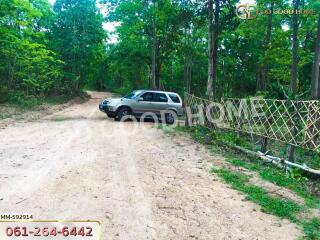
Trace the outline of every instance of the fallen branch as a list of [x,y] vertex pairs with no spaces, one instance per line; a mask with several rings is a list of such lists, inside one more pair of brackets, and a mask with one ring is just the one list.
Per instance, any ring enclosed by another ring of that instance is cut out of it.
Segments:
[[298,168],[310,173],[317,175],[320,175],[320,170],[313,169],[309,167],[305,164],[302,165],[288,161],[287,160],[272,156],[261,152],[257,152],[250,150],[244,148],[236,145],[227,144],[231,147],[235,149],[243,152],[250,155],[254,156],[259,157],[259,158],[274,164],[278,166],[279,167],[288,166]]
[[298,168],[310,173],[317,174],[315,175],[320,175],[320,170],[313,169],[309,167],[305,164],[302,165],[295,163],[282,159],[268,155],[266,155],[260,152],[258,152],[258,156],[264,156],[268,159],[272,160],[272,161],[277,163],[278,164],[286,165],[292,167]]

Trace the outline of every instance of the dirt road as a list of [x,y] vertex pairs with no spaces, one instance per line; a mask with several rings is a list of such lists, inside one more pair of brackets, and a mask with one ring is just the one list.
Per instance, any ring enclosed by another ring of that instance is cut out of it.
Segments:
[[37,121],[17,123],[0,130],[0,212],[28,212],[33,214],[36,219],[89,219],[102,221],[104,239],[128,239],[132,240],[155,239],[280,239],[296,239],[301,233],[300,229],[289,222],[261,212],[258,206],[245,200],[244,196],[231,189],[217,178],[209,173],[210,168],[221,163],[224,159],[209,154],[206,149],[186,137],[176,136],[172,138],[149,122],[137,127],[133,122],[120,123],[109,119],[97,109],[98,103],[108,93],[91,93],[93,98],[86,103],[73,105],[64,110]]

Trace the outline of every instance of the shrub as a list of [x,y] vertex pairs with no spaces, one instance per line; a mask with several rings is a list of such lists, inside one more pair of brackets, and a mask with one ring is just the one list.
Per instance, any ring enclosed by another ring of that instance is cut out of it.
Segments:
[[40,103],[40,99],[35,97],[36,96],[30,95],[26,96],[24,93],[17,91],[10,93],[10,102],[14,104],[20,105],[22,107],[30,108],[35,106],[39,104]]
[[8,88],[4,86],[0,86],[0,103],[3,103],[9,100],[9,90]]

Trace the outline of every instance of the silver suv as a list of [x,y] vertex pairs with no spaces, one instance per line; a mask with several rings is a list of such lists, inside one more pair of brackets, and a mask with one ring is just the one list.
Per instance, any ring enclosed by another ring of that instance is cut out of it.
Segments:
[[165,121],[170,124],[173,124],[177,116],[181,116],[183,113],[182,99],[177,93],[171,92],[158,91],[148,90],[137,90],[121,98],[112,98],[106,99],[101,102],[99,106],[100,111],[105,112],[109,118],[114,118],[119,121],[126,116],[130,115],[131,116],[147,118],[154,117],[155,114],[159,118],[165,118]]

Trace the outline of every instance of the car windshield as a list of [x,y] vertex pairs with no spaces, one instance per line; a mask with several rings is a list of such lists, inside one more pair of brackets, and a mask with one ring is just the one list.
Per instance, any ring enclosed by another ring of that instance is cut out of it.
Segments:
[[124,98],[129,99],[133,99],[141,92],[139,91],[134,91],[129,94],[125,96],[124,97]]

